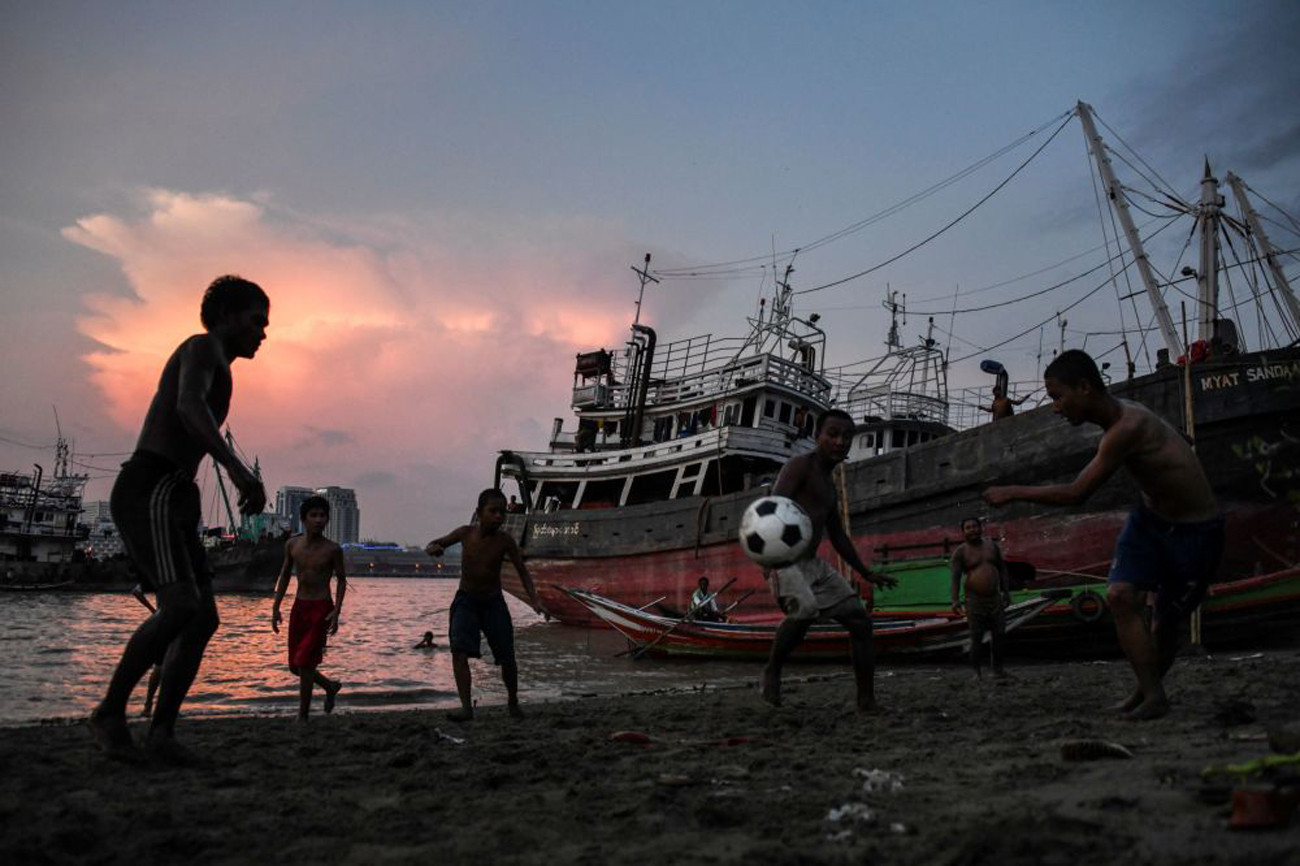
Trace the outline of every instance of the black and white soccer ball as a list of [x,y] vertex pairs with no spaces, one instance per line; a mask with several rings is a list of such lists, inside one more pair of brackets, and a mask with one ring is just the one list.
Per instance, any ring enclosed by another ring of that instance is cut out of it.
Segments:
[[800,505],[791,499],[780,496],[764,496],[751,503],[744,512],[740,526],[739,539],[742,547],[751,560],[766,568],[782,567],[795,561],[803,555],[812,539],[813,531],[812,521]]

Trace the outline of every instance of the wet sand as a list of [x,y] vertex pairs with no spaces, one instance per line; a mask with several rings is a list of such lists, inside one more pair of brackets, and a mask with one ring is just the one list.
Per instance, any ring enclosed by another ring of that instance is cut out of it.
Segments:
[[[1140,725],[1108,716],[1102,707],[1123,696],[1130,679],[1123,661],[1021,665],[1009,685],[974,684],[965,666],[901,666],[881,671],[877,694],[888,711],[865,719],[851,712],[852,683],[841,666],[794,667],[788,672],[785,708],[767,709],[749,683],[729,688],[533,704],[523,722],[508,719],[502,707],[481,707],[475,722],[457,726],[435,710],[316,716],[305,729],[286,718],[182,720],[179,736],[217,762],[210,770],[131,768],[104,760],[77,724],[9,728],[0,740],[0,860],[6,863],[298,862],[381,863],[677,863],[681,862],[994,864],[1163,863],[1300,863],[1300,816],[1285,830],[1243,832],[1227,829],[1228,807],[1203,804],[1197,796],[1204,766],[1264,756],[1266,727],[1300,719],[1300,648],[1287,647],[1179,661],[1171,675],[1172,716]],[[1096,737],[1129,747],[1133,760],[1065,761],[1061,743]],[[901,788],[866,792],[860,769],[901,773]],[[649,746],[612,741],[611,734],[631,729],[657,738]],[[831,811],[850,804],[863,819],[827,820]]]

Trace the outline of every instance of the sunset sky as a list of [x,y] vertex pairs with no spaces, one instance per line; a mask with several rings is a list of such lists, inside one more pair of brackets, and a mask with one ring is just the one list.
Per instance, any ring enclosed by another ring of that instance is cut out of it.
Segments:
[[[1300,5],[1293,2],[776,3],[698,2],[20,3],[6,6],[0,47],[0,469],[51,468],[55,407],[92,480],[87,498],[106,498],[116,466],[131,449],[160,368],[175,344],[199,330],[198,299],[212,277],[233,271],[261,283],[273,300],[268,340],[255,360],[237,362],[231,426],[244,451],[259,458],[271,493],[282,484],[356,487],[366,537],[420,543],[466,520],[501,448],[543,449],[554,416],[567,419],[574,353],[623,343],[637,290],[629,268],[650,251],[654,268],[683,268],[805,247],[930,187],[1041,126],[1035,138],[916,205],[797,257],[794,287],[813,288],[869,268],[928,236],[992,190],[1038,147],[1080,98],[1183,195],[1195,195],[1205,157],[1221,177],[1230,168],[1293,215],[1300,213]],[[830,335],[828,364],[878,356],[888,323],[879,305],[887,287],[909,294],[908,343],[923,331],[925,312],[1028,294],[1103,261],[1101,226],[1082,134],[1076,119],[1005,189],[942,238],[870,275],[798,298],[798,311],[822,313]],[[755,271],[712,280],[667,279],[647,291],[644,316],[665,340],[702,333],[737,334],[770,279]],[[1079,297],[1095,281],[952,324],[953,385],[987,385],[977,359],[997,356],[1022,380],[1035,377],[1039,332],[981,353]],[[1111,288],[1068,312],[1067,344],[1103,351],[1116,345],[1117,293]],[[1172,267],[1187,236],[1184,225],[1152,244],[1158,267]]]

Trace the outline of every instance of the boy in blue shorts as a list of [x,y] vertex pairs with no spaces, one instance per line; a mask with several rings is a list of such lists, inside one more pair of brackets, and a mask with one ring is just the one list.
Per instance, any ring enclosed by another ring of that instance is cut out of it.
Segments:
[[[1181,434],[1142,405],[1110,396],[1093,359],[1077,349],[1060,354],[1044,371],[1046,389],[1056,413],[1075,425],[1094,423],[1104,431],[1095,457],[1070,484],[990,487],[983,496],[993,507],[1019,500],[1060,506],[1083,502],[1122,466],[1127,469],[1142,491],[1142,502],[1132,511],[1117,540],[1107,598],[1121,646],[1137,677],[1137,690],[1115,708],[1134,720],[1155,719],[1170,712],[1163,682],[1177,651],[1182,624],[1202,600],[1223,556],[1224,520],[1197,457]],[[1150,631],[1142,617],[1142,593],[1156,593],[1155,616]]]
[[460,527],[428,544],[425,549],[431,557],[440,557],[448,546],[462,544],[462,577],[450,610],[449,634],[454,673],[461,709],[448,714],[449,719],[460,722],[470,721],[474,716],[469,658],[481,658],[480,633],[486,637],[495,663],[500,666],[508,697],[508,711],[512,717],[522,718],[517,692],[518,670],[514,652],[513,625],[501,586],[500,574],[502,562],[508,557],[514,566],[535,612],[542,613],[532,580],[515,541],[509,534],[501,531],[508,505],[504,494],[494,488],[483,491],[478,498],[477,523]]

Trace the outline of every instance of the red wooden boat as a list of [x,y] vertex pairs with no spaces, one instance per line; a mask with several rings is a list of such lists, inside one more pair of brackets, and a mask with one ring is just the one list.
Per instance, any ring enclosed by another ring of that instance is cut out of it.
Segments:
[[[560,587],[562,592],[597,618],[616,630],[647,654],[761,660],[768,657],[779,620],[764,622],[698,622],[637,609],[584,590]],[[926,616],[912,619],[892,618],[875,620],[873,624],[874,647],[879,654],[939,654],[963,651],[969,643],[969,632],[965,618],[946,616]],[[843,628],[836,624],[813,625],[793,656],[802,659],[834,659],[849,657],[849,638]],[[1014,604],[1007,609],[1007,631],[1011,632],[1031,620],[1055,601],[1047,593]]]

